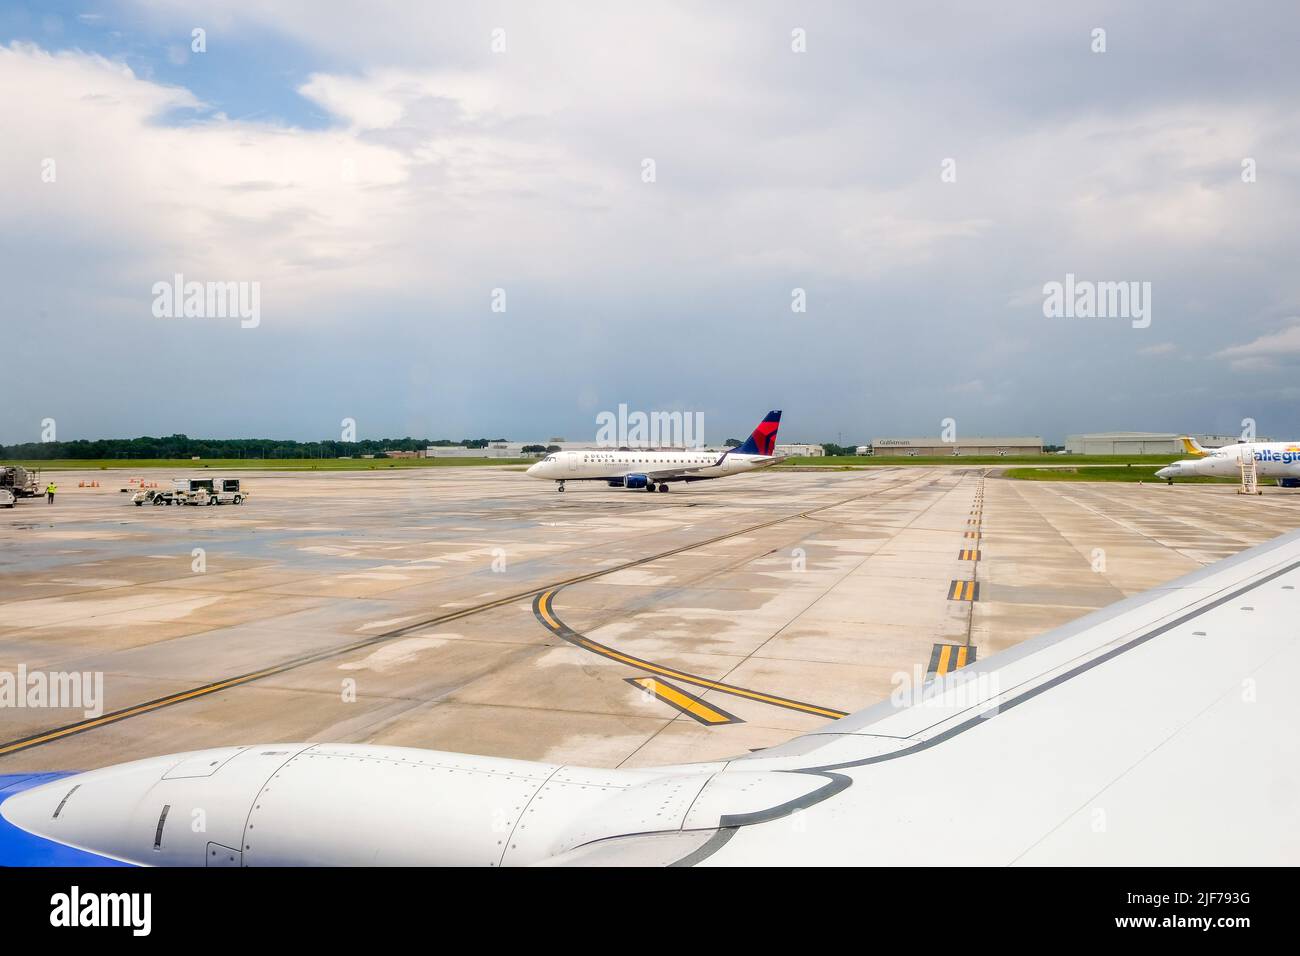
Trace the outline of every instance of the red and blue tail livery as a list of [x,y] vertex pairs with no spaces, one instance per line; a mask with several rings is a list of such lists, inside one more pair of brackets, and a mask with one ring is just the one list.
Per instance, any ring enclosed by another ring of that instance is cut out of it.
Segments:
[[781,410],[774,410],[769,412],[763,420],[755,429],[744,444],[735,449],[736,453],[768,456],[773,455],[781,416]]

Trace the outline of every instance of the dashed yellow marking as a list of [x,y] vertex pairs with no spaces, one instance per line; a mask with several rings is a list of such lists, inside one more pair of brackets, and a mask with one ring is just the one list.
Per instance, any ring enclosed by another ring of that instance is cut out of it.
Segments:
[[626,678],[626,681],[652,694],[659,699],[703,724],[711,726],[744,722],[733,715],[710,706],[668,683],[652,677]]
[[976,549],[961,549],[959,552],[959,560],[965,560],[976,561],[980,560],[980,551]]
[[972,663],[976,660],[976,648],[971,645],[934,644],[928,668],[928,674],[943,675]]
[[950,585],[948,596],[948,600],[967,601],[973,602],[979,600],[979,582],[967,580],[953,580]]

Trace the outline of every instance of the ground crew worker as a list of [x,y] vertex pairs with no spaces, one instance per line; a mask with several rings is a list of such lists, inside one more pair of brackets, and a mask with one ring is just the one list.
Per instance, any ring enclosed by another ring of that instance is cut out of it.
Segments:
[[58,487],[51,481],[47,486],[46,490],[47,498],[47,504],[52,504]]

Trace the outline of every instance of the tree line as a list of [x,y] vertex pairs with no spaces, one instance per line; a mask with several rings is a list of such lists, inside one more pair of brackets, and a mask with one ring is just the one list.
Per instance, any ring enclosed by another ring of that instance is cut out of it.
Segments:
[[470,448],[485,448],[490,443],[506,440],[480,438],[463,440],[402,438],[361,440],[353,442],[326,440],[311,442],[275,439],[193,439],[181,434],[161,438],[145,437],[126,439],[112,439],[36,442],[0,446],[0,459],[37,460],[78,459],[188,459],[197,456],[201,458],[332,458],[373,454],[378,456],[387,451],[418,451],[430,446],[446,446],[463,445]]

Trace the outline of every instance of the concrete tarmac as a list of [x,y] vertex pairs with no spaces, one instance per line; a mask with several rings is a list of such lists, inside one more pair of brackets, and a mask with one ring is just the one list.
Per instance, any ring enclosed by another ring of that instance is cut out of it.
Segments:
[[[278,741],[336,741],[389,744],[602,766],[643,766],[724,758],[778,743],[882,699],[931,669],[990,654],[1300,525],[1298,493],[1269,487],[1263,497],[1239,497],[1231,486],[1036,483],[985,477],[987,468],[898,466],[855,472],[770,472],[694,484],[659,495],[573,482],[565,494],[506,468],[446,468],[380,473],[241,473],[251,498],[241,507],[133,507],[120,472],[59,473],[56,504],[27,499],[0,516],[0,673],[103,675],[103,708],[22,706],[0,708],[0,772],[86,769],[171,751]],[[156,472],[143,477],[165,484],[181,474]]]

